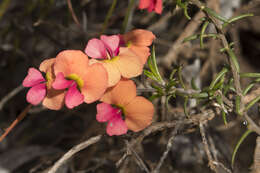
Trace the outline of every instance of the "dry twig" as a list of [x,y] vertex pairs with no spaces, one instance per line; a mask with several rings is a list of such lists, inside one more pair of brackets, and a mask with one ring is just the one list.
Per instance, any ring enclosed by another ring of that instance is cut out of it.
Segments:
[[75,154],[80,151],[96,143],[101,140],[102,136],[103,135],[100,135],[93,137],[75,146],[66,153],[64,154],[62,158],[60,158],[48,172],[49,173],[56,173],[57,170],[66,162]]

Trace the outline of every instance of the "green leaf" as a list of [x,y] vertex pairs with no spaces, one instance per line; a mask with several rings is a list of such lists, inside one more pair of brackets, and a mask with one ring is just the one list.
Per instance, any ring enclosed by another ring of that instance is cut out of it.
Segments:
[[209,21],[205,21],[202,27],[200,35],[200,45],[201,49],[204,49],[204,45],[203,40],[205,31],[209,23]]
[[172,80],[174,75],[177,71],[177,69],[173,69],[170,75],[169,79]]
[[236,156],[236,154],[241,144],[251,132],[254,132],[252,130],[248,129],[247,129],[247,131],[242,135],[237,144],[235,147],[234,151],[233,151],[231,163],[231,164],[233,168],[235,158]]
[[196,34],[189,36],[185,38],[184,37],[183,43],[193,40],[197,39],[198,37],[199,39],[199,34]]
[[247,111],[248,110],[256,103],[260,100],[260,95],[256,97],[247,104],[245,110]]
[[233,51],[229,48],[226,50],[228,54],[231,59],[231,60],[233,63],[238,73],[240,73],[240,69],[239,64],[235,55]]
[[260,73],[240,73],[240,77],[245,78],[245,77],[252,78],[260,78]]
[[149,59],[150,59],[148,63],[148,65],[154,75],[157,79],[158,82],[162,84],[163,84],[165,83],[160,74],[158,69],[156,59],[155,52],[155,48],[153,45],[152,52],[152,53]]
[[194,79],[194,77],[192,77],[191,84],[192,89],[196,90],[200,90],[199,89],[196,85]]
[[155,81],[159,81],[158,80],[154,75],[153,73],[149,71],[144,69],[143,72],[146,76]]
[[178,76],[180,83],[182,87],[182,88],[186,89],[186,87],[183,81],[182,74],[182,66],[179,66],[178,71]]
[[228,72],[228,68],[224,67],[217,75],[216,77],[211,83],[209,87],[209,88],[211,91],[216,84],[222,77],[222,76],[226,75],[224,74]]
[[246,13],[248,14],[244,14],[230,18],[228,21],[228,23],[224,23],[223,26],[224,27],[228,26],[226,25],[228,24],[236,21],[242,19],[246,17],[251,17],[255,15],[251,13]]
[[214,17],[219,20],[225,23],[228,23],[228,20],[215,12],[215,11],[207,7],[204,7],[202,10],[206,11],[209,15]]
[[192,98],[208,98],[209,97],[208,93],[204,92],[200,92],[202,93],[196,93],[191,95]]
[[244,96],[254,87],[255,83],[250,83],[243,91],[243,93],[242,93]]

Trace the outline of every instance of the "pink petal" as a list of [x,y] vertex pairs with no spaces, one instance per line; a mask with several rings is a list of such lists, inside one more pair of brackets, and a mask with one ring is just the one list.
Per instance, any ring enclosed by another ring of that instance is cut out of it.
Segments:
[[79,91],[77,88],[77,86],[76,82],[74,82],[67,92],[65,98],[65,102],[66,106],[70,109],[74,108],[74,107],[79,105],[83,103],[84,101],[84,97]]
[[110,104],[104,103],[99,103],[101,104],[97,104],[97,113],[96,118],[98,122],[106,122],[110,120],[115,116],[117,116],[117,115],[120,110],[116,108],[113,108]]
[[85,49],[85,53],[92,58],[101,59],[107,59],[106,50],[104,43],[100,40],[95,38],[90,40],[89,40]]
[[54,82],[52,83],[52,87],[57,90],[65,89],[69,87],[74,81],[65,79],[65,78],[62,72],[59,72],[56,77]]
[[100,35],[102,36],[100,37],[103,42],[108,50],[110,54],[112,57],[117,56],[119,49],[120,37],[117,35],[108,36],[104,35]]
[[26,87],[31,87],[45,81],[45,80],[42,75],[41,72],[34,68],[29,68],[28,73],[24,80],[23,81],[23,86]]
[[117,135],[121,135],[126,134],[128,129],[127,128],[126,124],[122,118],[121,119],[121,114],[117,114],[117,116],[115,116],[108,122],[106,131],[109,136]]
[[154,11],[159,14],[163,13],[162,12],[162,0],[156,0],[155,9]]
[[149,7],[151,2],[151,0],[140,0],[139,5],[139,9],[145,9]]
[[151,12],[154,11],[155,7],[156,0],[151,0],[151,2],[147,10],[149,11],[147,12]]
[[31,103],[32,105],[36,105],[40,103],[44,98],[46,95],[46,84],[43,83],[41,84],[36,85],[29,89],[28,93],[27,91],[27,97],[26,95],[27,102]]

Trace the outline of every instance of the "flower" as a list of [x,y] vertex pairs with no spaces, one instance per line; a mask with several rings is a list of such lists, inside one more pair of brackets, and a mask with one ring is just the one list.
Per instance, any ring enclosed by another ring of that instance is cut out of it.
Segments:
[[90,65],[88,59],[87,55],[81,51],[77,50],[66,50],[59,53],[55,59],[53,66],[54,73],[56,77],[52,84],[52,86],[54,89],[63,91],[65,94],[65,105],[70,109],[75,107],[79,105],[84,102],[91,103],[99,99],[104,93],[107,88],[107,72],[101,64],[96,64]]
[[121,135],[126,133],[128,129],[137,132],[145,128],[151,124],[154,111],[154,107],[152,103],[143,97],[139,96],[136,96],[136,87],[133,81],[125,79],[121,79],[114,87],[108,89],[100,101],[104,102],[97,105],[97,114],[96,119],[100,122],[108,122],[106,130],[109,136],[116,135]]
[[137,55],[141,58],[142,64],[145,64],[147,60],[150,55],[150,50],[148,46],[150,46],[155,38],[156,38],[154,34],[150,31],[142,29],[136,29],[124,34],[125,35],[120,35],[121,39],[121,41],[120,39],[121,44],[125,45]]
[[108,73],[108,87],[114,86],[121,78],[121,76],[125,78],[130,78],[135,77],[141,74],[142,73],[143,65],[141,61],[137,55],[126,47],[120,47],[120,39],[119,35],[115,35],[109,36],[101,35],[100,40],[95,38],[90,40],[89,41],[85,49],[85,53],[89,56],[94,59],[91,60],[91,64],[100,63],[104,66]]
[[147,9],[149,13],[150,12],[154,11],[158,14],[161,14],[162,12],[162,0],[140,0],[139,5],[139,9]]
[[46,95],[46,80],[42,75],[40,71],[34,68],[29,68],[27,76],[25,78],[22,83],[24,87],[31,87],[27,93],[26,97],[27,101],[33,105],[37,105],[38,104],[43,100]]
[[42,104],[44,106],[49,109],[54,110],[58,110],[62,108],[64,104],[64,102],[65,92],[61,90],[55,90],[52,86],[53,81],[55,80],[55,76],[53,68],[53,66],[55,62],[55,58],[51,58],[45,60],[41,63],[39,68],[42,72],[46,73],[46,77],[47,81],[46,84],[47,90],[47,94],[45,98],[43,99]]

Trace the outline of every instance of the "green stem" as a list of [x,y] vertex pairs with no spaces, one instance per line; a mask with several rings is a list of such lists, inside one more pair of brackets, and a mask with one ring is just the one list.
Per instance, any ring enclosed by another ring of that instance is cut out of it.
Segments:
[[125,15],[121,30],[120,34],[121,33],[122,34],[126,32],[127,27],[129,18],[131,11],[135,4],[135,0],[130,0],[130,2],[128,6],[126,15]]
[[105,20],[103,24],[102,30],[100,34],[100,35],[103,34],[107,27],[109,19],[110,19],[113,13],[117,3],[117,0],[113,0],[113,1],[107,14]]

